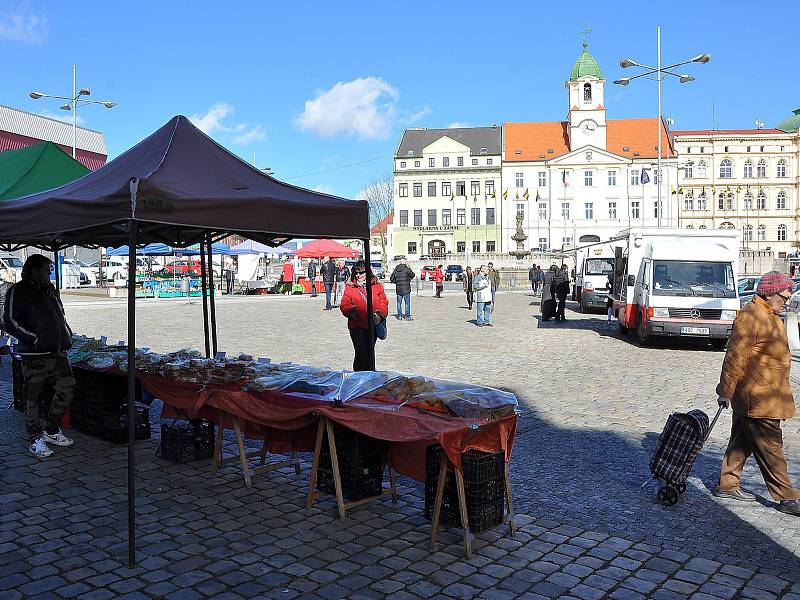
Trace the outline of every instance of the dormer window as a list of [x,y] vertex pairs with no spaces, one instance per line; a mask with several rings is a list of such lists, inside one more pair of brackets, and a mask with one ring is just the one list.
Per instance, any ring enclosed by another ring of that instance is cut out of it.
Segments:
[[592,100],[592,95],[591,86],[589,83],[585,83],[583,87],[583,95],[584,103],[590,103]]
[[485,147],[481,147],[480,150],[480,154],[483,155],[487,154],[487,148]]
[[630,150],[630,148],[628,147],[623,147],[623,151],[625,152],[629,152]]
[[412,156],[414,155],[414,151],[412,150],[408,150],[407,152],[407,156]]
[[552,149],[548,149],[547,152],[549,154],[553,154],[554,152],[554,150]]

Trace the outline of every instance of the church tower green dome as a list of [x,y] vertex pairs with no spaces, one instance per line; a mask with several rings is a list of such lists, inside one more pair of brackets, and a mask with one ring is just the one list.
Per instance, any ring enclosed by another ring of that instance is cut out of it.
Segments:
[[777,125],[777,129],[781,130],[788,133],[793,133],[797,132],[800,127],[800,109],[796,109],[793,111],[793,115],[785,119]]
[[585,76],[593,76],[603,80],[603,76],[599,65],[594,57],[588,52],[588,42],[583,42],[583,50],[575,64],[568,80],[573,81]]

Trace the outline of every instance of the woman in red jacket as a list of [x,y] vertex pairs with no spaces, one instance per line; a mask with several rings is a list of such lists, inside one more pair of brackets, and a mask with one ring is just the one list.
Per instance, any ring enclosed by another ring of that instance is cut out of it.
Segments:
[[434,278],[436,289],[435,298],[441,298],[441,294],[443,290],[443,284],[445,277],[442,267],[442,265],[438,265],[435,270],[434,274]]
[[[371,286],[373,315],[367,315],[366,269],[364,261],[359,261],[354,265],[351,275],[351,280],[346,286],[340,305],[340,310],[348,319],[348,326],[355,353],[353,364],[353,371],[364,371],[372,369],[369,359],[369,326],[373,327],[382,320],[385,320],[388,314],[388,301],[383,286],[373,277]],[[373,336],[373,350],[375,340],[378,336]]]

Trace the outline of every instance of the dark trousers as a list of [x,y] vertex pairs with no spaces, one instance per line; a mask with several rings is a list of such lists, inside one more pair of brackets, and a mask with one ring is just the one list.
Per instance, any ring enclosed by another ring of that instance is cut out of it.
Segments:
[[782,430],[778,419],[756,419],[733,413],[731,435],[722,463],[719,484],[720,491],[731,491],[739,489],[742,470],[747,459],[752,453],[761,472],[770,494],[775,501],[800,499],[800,490],[795,489],[790,481],[783,446]]
[[331,294],[334,284],[335,283],[326,281],[324,283],[326,299],[326,308],[329,309],[331,308]]
[[474,293],[473,289],[468,289],[464,292],[466,292],[466,297],[469,309],[473,309],[472,308],[474,301]]
[[441,293],[443,290],[443,284],[441,283],[436,283],[436,293],[435,297],[439,298],[441,297]]
[[309,277],[311,284],[311,297],[315,297],[318,295],[317,292],[316,284],[315,279],[314,277]]
[[[354,328],[349,330],[355,353],[353,364],[353,371],[368,371],[373,369],[370,363],[369,348],[369,331],[366,329]],[[376,339],[376,336],[373,340],[373,352]]]
[[565,320],[564,311],[565,311],[566,297],[557,297],[557,306],[555,316],[557,321],[560,320]]
[[64,354],[57,357],[26,358],[22,360],[21,364],[23,380],[26,388],[26,428],[29,439],[32,443],[42,435],[42,425],[39,404],[43,389],[49,382],[52,386],[54,392],[45,426],[47,432],[53,434],[58,432],[60,423],[65,412],[72,402],[76,384],[68,358]]

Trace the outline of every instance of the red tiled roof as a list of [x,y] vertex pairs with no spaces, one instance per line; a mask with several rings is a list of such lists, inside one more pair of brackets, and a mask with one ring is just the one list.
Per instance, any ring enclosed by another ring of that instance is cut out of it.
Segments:
[[747,129],[715,130],[691,130],[673,131],[672,134],[677,137],[682,136],[700,136],[723,135],[765,135],[786,134],[786,132],[773,128],[768,129]]
[[370,230],[370,234],[373,235],[379,234],[385,232],[387,229],[387,225],[392,224],[393,222],[393,213],[390,213],[389,215],[374,225]]
[[[657,158],[658,134],[658,118],[639,118],[635,119],[607,120],[607,150],[615,154],[632,158]],[[661,125],[662,137],[662,157],[670,157],[674,155],[669,133],[662,119]]]

